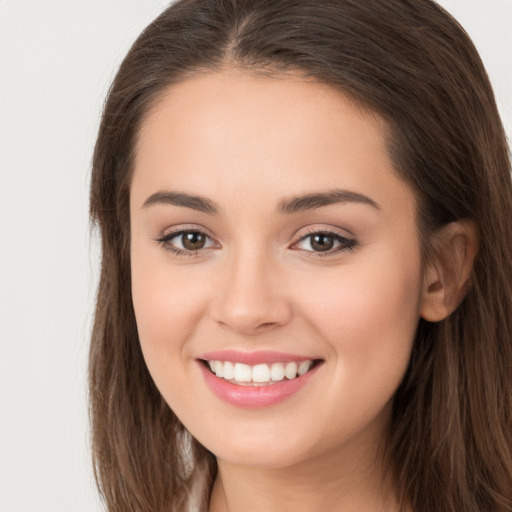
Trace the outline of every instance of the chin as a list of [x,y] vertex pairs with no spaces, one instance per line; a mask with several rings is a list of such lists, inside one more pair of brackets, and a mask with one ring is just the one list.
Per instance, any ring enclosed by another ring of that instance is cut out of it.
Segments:
[[314,441],[315,435],[295,431],[290,437],[290,428],[283,429],[280,425],[276,428],[263,428],[258,432],[254,428],[246,429],[241,424],[238,434],[233,435],[227,434],[216,437],[209,435],[202,439],[197,437],[198,441],[211,451],[218,460],[234,465],[239,466],[281,469],[295,466],[314,458],[331,449],[330,445]]
[[245,447],[237,447],[231,446],[227,450],[215,455],[217,459],[235,466],[240,466],[256,468],[277,469],[284,469],[298,465],[307,460],[306,454],[299,454],[296,449],[292,451],[284,450],[273,450],[269,448],[264,449],[244,446]]

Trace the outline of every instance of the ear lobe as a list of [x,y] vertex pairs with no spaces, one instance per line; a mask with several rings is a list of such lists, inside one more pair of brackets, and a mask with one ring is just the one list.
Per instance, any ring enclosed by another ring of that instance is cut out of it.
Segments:
[[438,322],[449,316],[458,306],[462,301],[470,285],[470,279],[474,260],[478,250],[478,231],[474,221],[464,220],[448,224],[435,233],[432,240],[433,256],[426,266],[421,300],[420,316],[429,322]]

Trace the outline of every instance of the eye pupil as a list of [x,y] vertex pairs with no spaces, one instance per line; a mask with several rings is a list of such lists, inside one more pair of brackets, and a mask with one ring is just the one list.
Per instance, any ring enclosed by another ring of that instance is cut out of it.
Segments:
[[195,250],[202,249],[206,242],[206,238],[204,234],[197,232],[187,232],[182,234],[182,243],[184,248],[188,250]]
[[333,248],[334,244],[334,240],[332,236],[323,234],[316,234],[312,236],[311,242],[311,246],[314,250],[322,252],[323,251],[327,251]]

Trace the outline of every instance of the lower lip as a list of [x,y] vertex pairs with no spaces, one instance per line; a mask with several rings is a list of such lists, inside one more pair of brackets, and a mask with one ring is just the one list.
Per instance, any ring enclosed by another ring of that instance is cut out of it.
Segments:
[[218,377],[208,370],[200,360],[199,365],[208,386],[215,395],[227,403],[240,407],[254,408],[270,406],[278,403],[290,397],[302,389],[316,372],[321,365],[315,367],[305,374],[295,379],[280,381],[270,385],[261,385],[255,386],[239,385],[231,383],[222,378]]

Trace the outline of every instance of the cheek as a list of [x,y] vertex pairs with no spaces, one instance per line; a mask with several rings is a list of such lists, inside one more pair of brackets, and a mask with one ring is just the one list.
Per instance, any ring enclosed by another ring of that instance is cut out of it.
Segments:
[[389,260],[370,265],[363,263],[340,269],[337,277],[328,276],[322,281],[315,281],[315,293],[302,293],[304,300],[302,310],[304,315],[319,333],[321,338],[327,341],[335,359],[339,361],[342,373],[340,378],[349,379],[368,389],[375,385],[392,393],[401,380],[407,367],[419,318],[421,273],[419,258],[409,261],[398,260],[391,265]]
[[154,378],[158,380],[159,369],[172,368],[180,360],[185,345],[184,341],[190,338],[200,322],[204,304],[200,283],[191,279],[184,267],[173,272],[167,260],[167,254],[163,252],[155,259],[154,251],[132,245],[132,298],[140,342],[147,365]]

